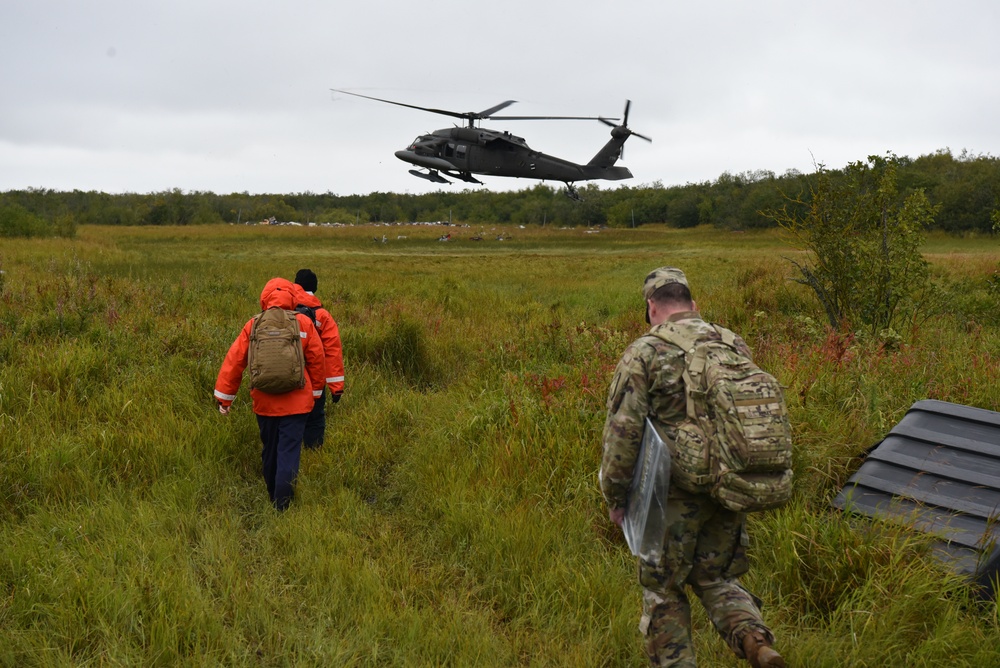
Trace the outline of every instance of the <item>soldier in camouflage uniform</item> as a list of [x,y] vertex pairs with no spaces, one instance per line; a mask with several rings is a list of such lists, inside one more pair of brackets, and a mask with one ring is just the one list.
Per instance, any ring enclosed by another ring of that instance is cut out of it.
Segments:
[[[696,666],[690,630],[691,618],[685,586],[689,584],[702,603],[719,633],[738,657],[748,659],[755,668],[786,666],[779,654],[771,648],[775,638],[762,619],[759,600],[740,585],[738,578],[747,571],[745,515],[725,509],[707,494],[690,493],[671,485],[666,506],[667,526],[662,555],[656,563],[639,559],[639,580],[643,587],[643,612],[639,627],[651,665],[692,668]],[[656,336],[644,335],[625,350],[611,382],[607,404],[608,414],[604,429],[601,486],[612,522],[621,525],[647,415],[660,423],[669,439],[686,416],[686,395],[682,376],[685,366],[684,351]],[[713,331],[697,312],[682,270],[665,266],[648,274],[642,290],[647,304],[647,321],[655,328],[665,322],[685,321],[686,326]],[[745,342],[737,336],[737,343],[749,357]]]

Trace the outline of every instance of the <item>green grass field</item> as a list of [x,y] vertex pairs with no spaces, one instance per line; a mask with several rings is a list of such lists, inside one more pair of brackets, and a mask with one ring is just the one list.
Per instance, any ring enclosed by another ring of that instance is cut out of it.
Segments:
[[[703,314],[743,334],[761,364],[786,384],[796,442],[796,494],[789,506],[750,518],[752,571],[745,584],[760,596],[790,666],[1000,666],[1000,610],[973,600],[962,583],[931,561],[923,538],[894,527],[847,519],[828,505],[868,448],[918,399],[933,398],[993,409],[1000,407],[999,243],[991,238],[931,237],[924,249],[947,296],[941,313],[912,325],[898,350],[827,334],[819,305],[793,279],[792,250],[776,232],[742,234],[708,230],[487,229],[476,243],[477,228],[452,229],[452,242],[437,242],[441,227],[296,228],[82,228],[75,240],[4,240],[0,250],[0,568],[0,665],[465,666],[639,666],[645,662],[637,629],[641,597],[633,560],[603,507],[596,481],[607,384],[620,353],[644,328],[640,284],[648,270],[668,263],[685,269]],[[211,391],[222,358],[272,276],[292,277],[303,266],[319,275],[319,295],[341,325],[348,391],[331,412],[324,449],[304,453],[295,503],[283,516],[272,510],[258,472],[260,446],[245,384],[229,417],[217,413]],[[694,621],[700,666],[739,666],[698,610]]]

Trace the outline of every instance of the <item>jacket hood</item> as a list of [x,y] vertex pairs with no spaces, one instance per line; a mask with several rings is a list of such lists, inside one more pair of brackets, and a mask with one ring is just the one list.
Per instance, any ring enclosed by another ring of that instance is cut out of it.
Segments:
[[306,291],[298,284],[293,284],[294,296],[297,304],[301,304],[311,308],[316,308],[322,306],[321,301],[313,294]]
[[279,307],[288,310],[294,309],[296,302],[294,294],[294,287],[291,282],[284,278],[276,277],[268,281],[261,293],[260,301],[262,310],[274,307]]

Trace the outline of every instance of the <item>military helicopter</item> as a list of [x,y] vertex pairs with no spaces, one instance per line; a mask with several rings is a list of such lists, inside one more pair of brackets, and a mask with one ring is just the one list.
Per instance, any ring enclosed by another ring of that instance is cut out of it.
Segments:
[[[452,183],[441,174],[467,183],[483,184],[474,175],[513,177],[561,181],[565,183],[568,195],[574,199],[580,199],[573,182],[598,179],[617,180],[632,178],[631,170],[615,164],[622,155],[624,142],[632,135],[651,142],[651,138],[632,131],[627,124],[631,101],[626,101],[622,122],[617,124],[618,118],[566,116],[501,116],[495,115],[517,101],[508,100],[480,112],[460,112],[419,106],[331,88],[333,92],[467,120],[467,125],[437,130],[417,137],[406,149],[394,152],[396,157],[425,170],[411,169],[410,174],[437,183]],[[611,127],[611,138],[587,164],[579,164],[531,149],[523,139],[508,132],[476,127],[476,121],[489,120],[597,120]]]

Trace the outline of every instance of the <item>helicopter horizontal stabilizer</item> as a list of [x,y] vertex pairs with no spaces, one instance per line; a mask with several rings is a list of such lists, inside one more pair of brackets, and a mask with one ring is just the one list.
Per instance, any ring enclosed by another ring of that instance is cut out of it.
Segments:
[[451,182],[444,178],[436,171],[432,170],[428,172],[422,172],[412,168],[409,173],[420,178],[437,183],[450,184]]
[[595,171],[589,171],[592,167],[588,169],[588,174],[594,174],[588,178],[598,178],[606,180],[620,180],[633,178],[631,171],[627,168],[623,166],[613,166],[599,169]]

